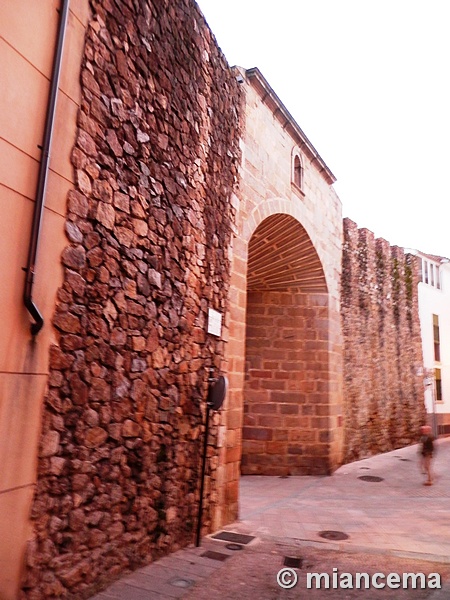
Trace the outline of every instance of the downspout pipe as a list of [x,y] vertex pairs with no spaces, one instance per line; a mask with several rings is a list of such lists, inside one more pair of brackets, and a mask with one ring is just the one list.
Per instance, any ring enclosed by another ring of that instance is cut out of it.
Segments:
[[29,249],[27,265],[23,270],[26,272],[24,294],[23,298],[25,306],[31,315],[34,321],[31,325],[31,332],[33,336],[37,335],[43,326],[44,320],[32,297],[37,253],[39,242],[44,203],[48,176],[51,144],[52,140],[61,67],[64,43],[66,31],[70,0],[62,0],[60,10],[59,26],[53,65],[43,141],[41,149],[41,158],[39,169]]

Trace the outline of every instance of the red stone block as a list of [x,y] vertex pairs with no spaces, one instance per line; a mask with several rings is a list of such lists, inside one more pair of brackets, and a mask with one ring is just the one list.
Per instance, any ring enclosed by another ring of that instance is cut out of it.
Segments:
[[251,440],[264,440],[268,441],[272,439],[272,430],[265,428],[253,427],[249,427],[243,426],[243,438]]

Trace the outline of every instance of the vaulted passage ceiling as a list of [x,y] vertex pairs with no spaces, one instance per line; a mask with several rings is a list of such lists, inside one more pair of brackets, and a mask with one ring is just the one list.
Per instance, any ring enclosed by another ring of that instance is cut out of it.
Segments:
[[249,246],[247,288],[252,291],[273,290],[291,290],[295,289],[302,292],[322,293],[327,291],[326,282],[321,263],[316,251],[308,235],[299,222],[289,215],[280,214],[270,216],[260,224],[254,233],[250,241]]

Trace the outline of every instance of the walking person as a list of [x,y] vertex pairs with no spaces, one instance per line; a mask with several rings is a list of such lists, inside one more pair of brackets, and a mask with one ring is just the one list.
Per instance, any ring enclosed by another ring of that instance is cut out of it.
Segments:
[[421,427],[420,449],[422,472],[427,475],[427,479],[423,484],[429,486],[433,484],[432,472],[432,461],[434,450],[434,438],[432,434],[432,430],[429,425],[425,425]]

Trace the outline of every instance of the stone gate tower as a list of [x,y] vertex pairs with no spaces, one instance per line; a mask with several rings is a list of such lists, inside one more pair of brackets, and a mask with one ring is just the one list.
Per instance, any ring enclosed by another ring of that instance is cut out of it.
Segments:
[[226,440],[222,449],[219,512],[223,506],[227,514],[217,515],[217,522],[229,521],[237,516],[239,474],[298,475],[331,473],[341,462],[343,437],[342,420],[342,344],[339,301],[342,237],[341,203],[332,187],[335,178],[306,136],[283,105],[257,68],[236,71],[246,93],[241,177],[236,230],[232,250],[232,275],[230,293],[229,338],[227,346],[227,363],[230,382],[226,415]]

